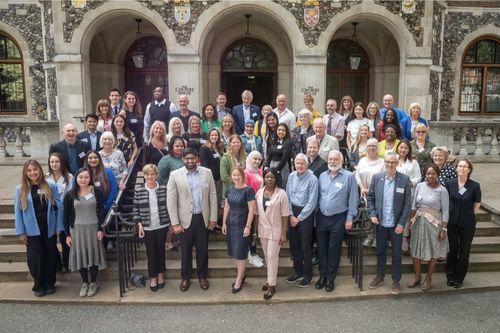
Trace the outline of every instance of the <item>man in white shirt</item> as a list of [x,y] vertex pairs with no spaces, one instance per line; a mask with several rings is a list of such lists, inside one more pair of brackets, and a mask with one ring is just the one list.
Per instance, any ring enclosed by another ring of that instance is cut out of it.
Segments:
[[275,112],[278,116],[278,121],[279,123],[283,123],[287,125],[290,131],[294,128],[295,128],[296,122],[296,118],[293,112],[287,108],[287,102],[285,94],[281,94],[277,96],[276,101],[277,107],[272,111]]
[[145,111],[144,120],[144,134],[143,132],[144,142],[147,142],[149,139],[150,129],[152,124],[157,120],[164,122],[166,128],[168,128],[169,122],[171,117],[171,113],[177,111],[177,107],[166,98],[162,87],[156,87],[153,92],[154,101],[150,102],[147,106]]

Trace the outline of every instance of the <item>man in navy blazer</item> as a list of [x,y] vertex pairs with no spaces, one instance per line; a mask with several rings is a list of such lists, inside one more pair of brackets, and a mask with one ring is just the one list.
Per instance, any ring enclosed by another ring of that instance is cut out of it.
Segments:
[[232,113],[234,120],[236,133],[240,135],[244,132],[245,121],[251,118],[255,122],[260,119],[260,107],[257,106],[251,103],[253,99],[253,93],[249,90],[244,90],[242,94],[242,104],[233,107]]
[[367,195],[367,212],[369,217],[376,228],[377,275],[375,279],[370,283],[369,288],[374,289],[383,284],[384,280],[387,255],[387,247],[388,239],[391,239],[392,249],[392,278],[393,282],[391,292],[393,294],[400,294],[400,289],[402,250],[402,235],[404,227],[408,221],[411,209],[411,188],[412,184],[409,177],[396,171],[398,163],[398,157],[394,152],[386,153],[385,160],[385,172],[374,175],[371,182],[369,191]]
[[85,118],[85,123],[86,131],[81,132],[77,135],[77,139],[88,144],[90,150],[94,150],[98,151],[102,149],[101,148],[99,143],[102,132],[97,130],[98,119],[97,115],[93,114],[87,114]]
[[56,152],[62,155],[67,168],[74,175],[79,168],[83,167],[85,155],[89,149],[89,145],[86,143],[77,139],[77,129],[73,124],[69,123],[63,127],[64,140],[57,143],[51,145],[49,149],[49,155]]

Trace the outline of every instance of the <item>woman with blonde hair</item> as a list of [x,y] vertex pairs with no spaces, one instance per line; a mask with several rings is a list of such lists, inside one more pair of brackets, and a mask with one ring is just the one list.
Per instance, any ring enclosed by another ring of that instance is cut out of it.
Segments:
[[265,150],[265,144],[266,124],[266,120],[268,115],[272,112],[273,112],[273,109],[271,105],[264,105],[261,110],[261,112],[262,118],[255,123],[254,130],[254,135],[260,136],[263,140],[264,146],[264,152]]
[[125,180],[128,173],[128,170],[125,158],[123,154],[120,150],[116,148],[116,141],[113,133],[109,132],[104,132],[101,136],[100,141],[100,145],[102,148],[99,152],[103,161],[103,165],[107,168],[111,169],[118,183],[119,190],[125,189]]
[[400,123],[402,130],[402,137],[410,141],[411,140],[416,138],[416,134],[415,132],[417,124],[423,124],[427,127],[428,125],[426,120],[420,116],[422,109],[421,105],[418,103],[411,103],[408,110],[408,116],[401,120]]
[[[223,186],[222,195],[223,199],[226,193],[229,186],[233,185],[231,178],[231,171],[234,167],[239,166],[245,169],[246,154],[243,147],[243,143],[241,137],[236,134],[232,134],[229,139],[229,145],[227,148],[226,152],[222,157],[220,164],[220,172]],[[227,116],[223,117],[226,118]]]
[[[379,104],[373,101],[368,104],[366,109],[367,117],[370,121],[372,124],[375,129],[377,127],[376,126],[381,119],[380,110]],[[378,133],[375,133],[375,137],[377,137]]]
[[184,133],[184,128],[181,120],[177,117],[174,117],[170,119],[168,126],[167,142],[169,143],[172,138],[172,137],[177,136],[181,137]]
[[457,172],[455,166],[448,162],[447,160],[449,156],[449,152],[447,148],[443,146],[436,146],[431,150],[431,154],[434,164],[438,166],[440,170],[438,180],[441,185],[445,186],[447,181],[453,179],[457,179]]
[[190,116],[188,122],[188,131],[181,136],[187,142],[186,147],[194,148],[199,154],[201,146],[205,144],[206,140],[205,139],[206,134],[201,131],[201,119],[197,116]]
[[150,129],[149,137],[149,141],[144,145],[143,150],[143,165],[151,164],[158,165],[158,164],[162,157],[168,155],[166,130],[164,122],[157,120],[152,125]]
[[225,149],[228,149],[229,144],[230,140],[230,137],[235,134],[234,119],[231,114],[226,114],[222,119],[220,130],[221,137],[221,141],[223,142]]
[[112,119],[113,119],[111,110],[109,102],[107,99],[100,99],[97,103],[96,105],[96,109],[95,113],[98,117],[98,121],[97,130],[101,132],[108,131],[112,130],[111,129]]
[[62,220],[62,214],[61,203],[57,185],[46,182],[42,168],[36,160],[29,160],[24,163],[21,182],[16,188],[14,196],[15,230],[22,244],[27,246],[27,263],[34,282],[32,289],[35,296],[41,297],[55,292],[57,261],[57,233],[64,231]]
[[[370,138],[370,128],[368,124],[360,125],[358,132],[357,138],[355,142],[351,147],[350,152],[349,161],[351,168],[355,169],[360,160],[367,155],[367,143]],[[378,145],[378,140],[377,143]]]

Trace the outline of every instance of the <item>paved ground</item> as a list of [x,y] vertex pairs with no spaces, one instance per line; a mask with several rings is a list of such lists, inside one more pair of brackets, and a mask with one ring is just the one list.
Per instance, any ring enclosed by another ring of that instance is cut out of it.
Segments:
[[0,304],[1,321],[0,332],[8,332],[42,331],[49,332],[90,332],[94,331],[115,332],[151,332],[155,331],[178,332],[257,332],[261,331],[276,332],[409,332],[498,332],[499,302],[500,292],[489,292],[441,295],[430,295],[397,299],[386,299],[363,301],[348,301],[324,303],[292,303],[286,304],[256,305],[172,306],[107,306],[19,304]]

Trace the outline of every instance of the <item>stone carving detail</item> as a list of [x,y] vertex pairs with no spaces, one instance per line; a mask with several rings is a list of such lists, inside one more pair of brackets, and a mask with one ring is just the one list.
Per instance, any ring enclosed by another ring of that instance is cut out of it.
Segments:
[[[39,120],[47,120],[46,107],[45,82],[45,75],[42,67],[44,62],[43,45],[43,39],[41,14],[41,9],[35,4],[9,4],[8,9],[0,9],[0,20],[16,29],[27,43],[29,48],[29,52],[35,64],[30,66],[28,75],[32,77],[31,93],[34,103],[31,113],[35,115]],[[29,87],[25,84],[25,89],[27,89],[27,96]]]
[[91,10],[99,7],[106,2],[102,0],[97,0],[87,1],[83,7],[75,7],[72,0],[63,0],[61,4],[63,11],[65,11],[66,20],[63,24],[63,28],[64,40],[66,43],[70,43],[75,29],[79,26],[83,19],[86,13]]
[[394,14],[400,16],[404,20],[405,24],[414,37],[417,47],[423,47],[423,28],[421,24],[421,20],[424,16],[425,12],[425,1],[416,1],[415,10],[412,14],[406,14],[402,12],[402,5],[403,1],[381,0],[375,0],[374,3],[384,6],[388,10]]
[[[493,23],[496,27],[500,27],[500,12],[486,12],[481,15],[475,15],[470,12],[459,12],[449,11],[445,18],[445,23],[443,41],[443,54],[442,61],[443,71],[441,81],[441,89],[442,97],[440,101],[440,115],[439,120],[450,120],[455,111],[452,101],[455,93],[460,93],[455,91],[455,81],[456,71],[460,72],[460,66],[456,67],[455,64],[456,60],[455,56],[457,47],[463,40],[465,36],[483,27]],[[463,22],[467,22],[467,26],[463,26]],[[459,107],[457,104],[455,107]]]

